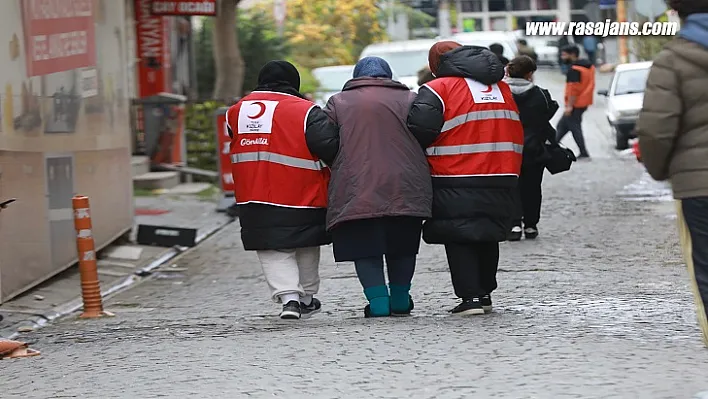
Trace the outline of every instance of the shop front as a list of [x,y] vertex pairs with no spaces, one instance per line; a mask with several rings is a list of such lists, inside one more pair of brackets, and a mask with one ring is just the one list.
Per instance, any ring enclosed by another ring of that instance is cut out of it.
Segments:
[[126,42],[126,10],[124,1],[108,0],[4,0],[0,21],[0,33],[10,49],[0,52],[2,90],[0,97],[0,201],[10,198],[18,199],[0,213],[0,303],[47,279],[75,263],[76,249],[71,198],[75,193],[90,197],[94,238],[99,249],[131,229],[133,222],[133,196],[131,176],[131,142],[128,112],[132,78],[130,60],[134,59]]

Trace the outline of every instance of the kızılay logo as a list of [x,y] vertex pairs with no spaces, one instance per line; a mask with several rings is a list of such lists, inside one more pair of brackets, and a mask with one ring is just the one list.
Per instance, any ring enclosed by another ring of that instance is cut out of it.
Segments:
[[265,104],[261,102],[257,101],[251,104],[259,107],[259,111],[252,115],[246,115],[251,121],[247,123],[246,127],[251,130],[256,131],[260,129],[264,125],[258,121],[265,113],[267,109]]

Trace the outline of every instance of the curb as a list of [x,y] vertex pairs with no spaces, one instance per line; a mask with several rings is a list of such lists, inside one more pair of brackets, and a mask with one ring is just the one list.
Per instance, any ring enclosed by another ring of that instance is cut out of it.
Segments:
[[[171,248],[161,256],[153,261],[142,269],[137,270],[130,275],[108,286],[101,289],[101,297],[104,299],[127,289],[141,281],[150,277],[152,271],[162,266],[179,255],[184,254],[195,248],[202,242],[236,220],[232,219],[225,222],[213,226],[203,233],[198,234],[195,240],[197,245],[193,247],[182,247],[176,246]],[[8,327],[0,330],[0,338],[12,340],[18,337],[22,333],[18,330],[19,326],[32,328],[32,332],[80,310],[83,306],[83,300],[80,296],[65,303],[51,308],[45,312],[32,316],[25,320]]]

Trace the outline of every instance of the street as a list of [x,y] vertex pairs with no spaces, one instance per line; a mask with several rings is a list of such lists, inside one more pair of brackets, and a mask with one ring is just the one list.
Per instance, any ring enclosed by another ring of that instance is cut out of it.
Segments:
[[[412,291],[416,307],[411,318],[363,319],[365,300],[351,264],[334,265],[331,247],[323,247],[321,264],[323,312],[310,319],[293,322],[278,319],[279,306],[271,302],[256,255],[242,250],[238,221],[175,261],[175,271],[157,272],[151,280],[111,298],[105,307],[117,317],[98,320],[68,319],[21,337],[43,352],[41,357],[1,362],[0,398],[302,398],[689,398],[708,389],[708,351],[702,344],[685,267],[680,253],[672,203],[665,198],[665,186],[651,181],[635,159],[618,156],[603,114],[604,101],[596,95],[596,104],[586,115],[585,132],[592,161],[577,162],[569,172],[544,178],[544,199],[539,240],[502,243],[498,291],[493,294],[495,313],[466,319],[446,313],[456,304],[443,247],[422,245]],[[562,102],[563,77],[555,71],[540,70],[535,80]],[[606,87],[608,76],[598,78],[598,88]],[[575,150],[570,133],[565,142]]]

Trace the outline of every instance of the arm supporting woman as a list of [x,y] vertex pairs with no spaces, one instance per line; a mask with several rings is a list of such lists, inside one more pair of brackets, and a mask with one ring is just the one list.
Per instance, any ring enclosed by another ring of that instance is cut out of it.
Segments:
[[340,144],[339,128],[327,115],[320,107],[314,106],[310,112],[306,121],[306,129],[305,136],[307,145],[310,152],[331,167],[339,150]]

